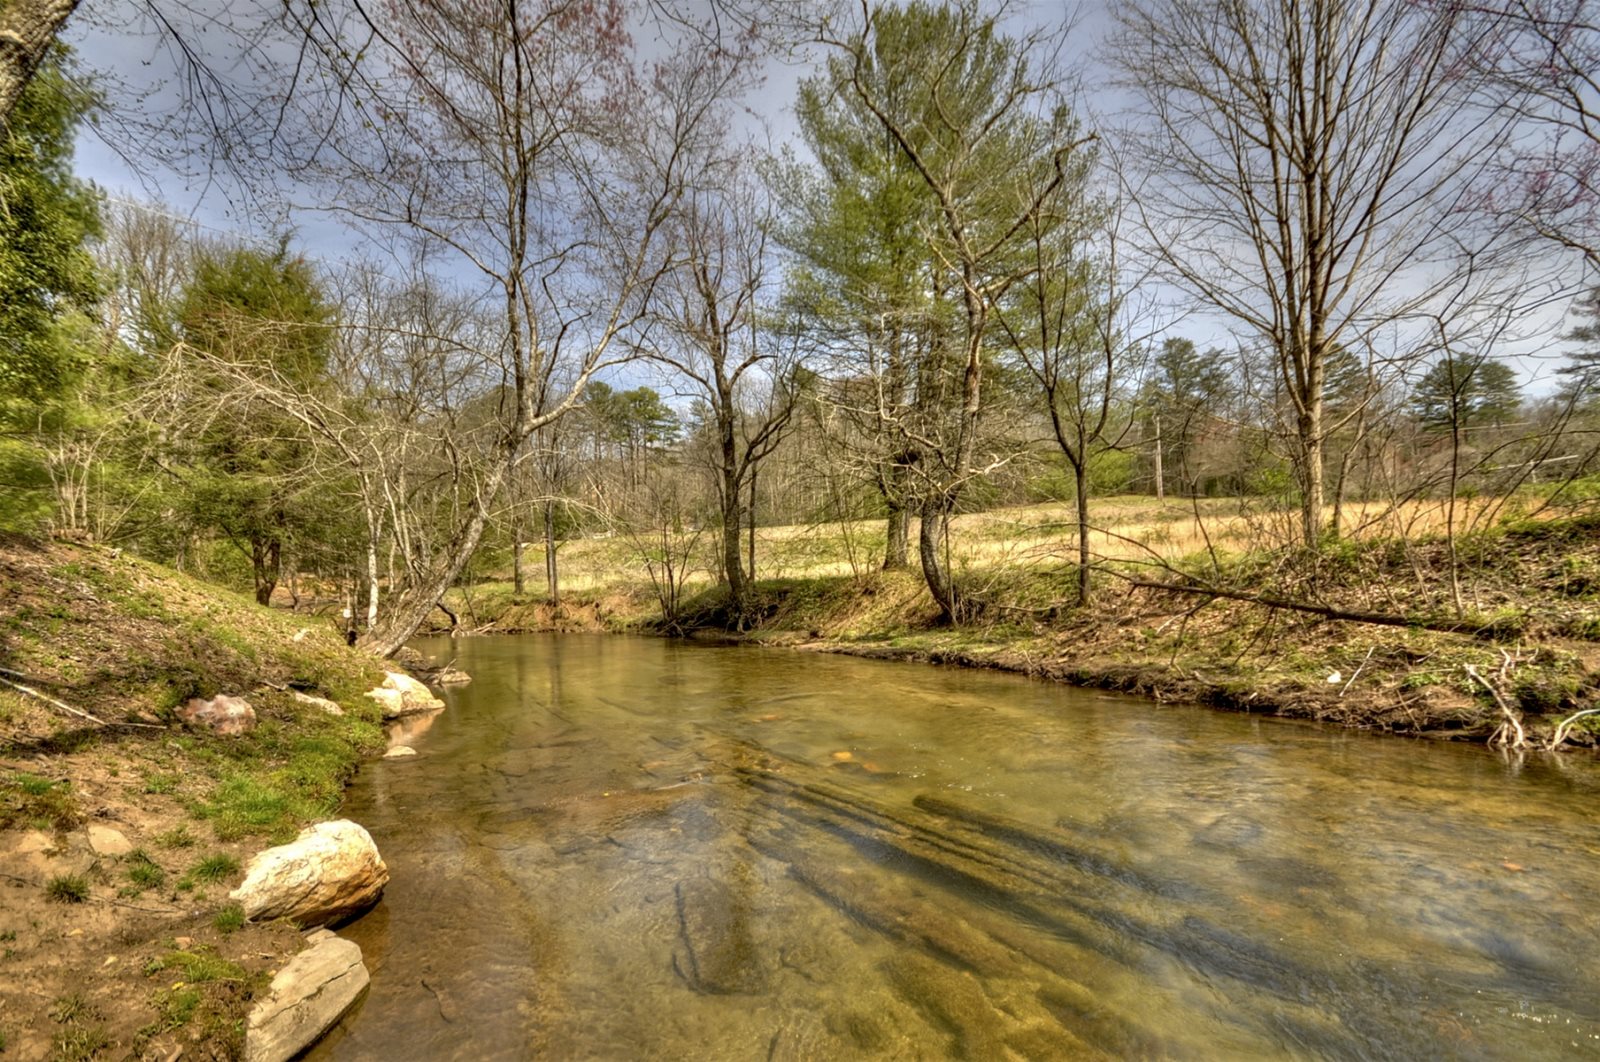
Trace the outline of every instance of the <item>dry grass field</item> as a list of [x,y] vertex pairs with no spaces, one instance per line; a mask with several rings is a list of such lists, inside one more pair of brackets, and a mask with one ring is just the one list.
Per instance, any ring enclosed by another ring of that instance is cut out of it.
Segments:
[[[1299,533],[1299,511],[1266,508],[1259,499],[1170,499],[1164,504],[1148,497],[1116,497],[1097,501],[1092,508],[1091,552],[1097,559],[1127,562],[1170,562],[1212,551],[1223,557],[1294,544]],[[956,570],[1047,569],[1074,561],[1077,551],[1075,512],[1071,503],[1052,503],[960,515],[953,519],[949,544],[951,561]],[[864,574],[879,567],[885,531],[881,520],[759,527],[756,545],[759,578],[810,578]],[[1509,511],[1507,499],[1456,500],[1453,517],[1443,500],[1408,501],[1397,505],[1375,502],[1346,504],[1342,515],[1346,536],[1358,540],[1400,537],[1414,539],[1442,533],[1451,522],[1465,530],[1484,527]],[[617,533],[564,542],[557,548],[562,589],[583,594],[649,581],[645,557],[660,557],[664,546],[659,535],[636,537]],[[700,532],[685,531],[672,537],[673,552],[687,558],[686,587],[704,586],[715,579],[717,543],[713,529]],[[539,594],[543,584],[543,547],[529,542],[523,556],[531,594]],[[915,557],[917,529],[913,521],[911,552]],[[509,570],[500,570],[496,577],[509,578]]]

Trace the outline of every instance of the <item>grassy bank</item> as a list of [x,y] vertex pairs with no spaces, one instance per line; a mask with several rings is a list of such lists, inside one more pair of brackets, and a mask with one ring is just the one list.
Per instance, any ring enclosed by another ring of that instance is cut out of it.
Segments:
[[[1288,592],[1293,599],[1332,609],[1415,617],[1453,630],[1344,621],[1267,604],[1132,585],[1134,580],[1179,582],[1185,572],[1210,584],[1248,591],[1283,584],[1293,514],[1240,514],[1236,502],[1163,507],[1146,500],[1120,499],[1099,507],[1098,592],[1090,608],[1075,608],[1072,549],[1057,506],[962,516],[954,530],[956,566],[973,602],[969,621],[941,628],[918,573],[877,573],[865,562],[872,529],[764,528],[761,544],[764,570],[781,574],[761,581],[745,638],[770,644],[1012,670],[1064,682],[1243,710],[1416,735],[1487,740],[1515,717],[1531,745],[1548,740],[1558,721],[1596,704],[1600,694],[1600,519],[1544,512],[1536,519],[1518,518],[1503,501],[1483,501],[1467,513],[1478,526],[1455,540],[1454,563],[1463,587],[1459,612],[1443,595],[1452,561],[1438,507],[1419,503],[1402,510],[1354,510],[1349,537],[1327,549]],[[611,540],[568,544],[563,558],[587,574],[559,611],[536,595],[516,596],[504,582],[478,583],[455,600],[469,626],[487,630],[650,629],[661,615],[640,555]],[[722,631],[730,625],[725,602],[701,564],[680,621],[684,629]],[[1575,723],[1567,743],[1593,744],[1600,733],[1600,715]]]
[[[242,1043],[242,1021],[253,995],[302,943],[292,926],[247,926],[226,899],[250,854],[337,810],[344,784],[361,758],[383,746],[377,708],[360,694],[382,679],[376,662],[348,649],[327,622],[260,608],[246,598],[106,549],[0,542],[0,676],[41,696],[0,684],[0,1040],[7,1058],[170,1057],[234,1057]],[[259,726],[247,736],[220,737],[183,728],[173,714],[189,697],[246,696],[258,714]],[[294,690],[332,698],[344,708],[339,717],[295,699]],[[91,839],[109,829],[125,838],[129,851],[97,851]]]

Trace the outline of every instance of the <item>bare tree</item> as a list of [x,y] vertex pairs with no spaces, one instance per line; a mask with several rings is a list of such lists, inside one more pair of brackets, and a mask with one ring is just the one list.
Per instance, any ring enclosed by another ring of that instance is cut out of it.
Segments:
[[[1459,261],[1470,258],[1465,204],[1502,128],[1499,118],[1461,112],[1475,43],[1462,7],[1367,0],[1137,0],[1121,9],[1115,56],[1130,85],[1142,95],[1145,107],[1128,156],[1145,160],[1148,178],[1137,197],[1153,250],[1171,276],[1200,303],[1270,349],[1293,413],[1293,454],[1300,490],[1302,540],[1315,548],[1323,531],[1325,446],[1332,430],[1325,403],[1329,357],[1336,348],[1370,349],[1438,301]],[[1405,351],[1390,351],[1389,360],[1408,360]]]
[[480,541],[490,510],[531,436],[573,407],[594,372],[627,353],[618,340],[637,320],[665,266],[659,237],[685,183],[684,163],[745,71],[740,57],[679,54],[641,70],[631,54],[621,4],[599,0],[559,0],[463,5],[439,1],[397,7],[379,24],[358,7],[298,6],[291,9],[323,68],[352,104],[336,113],[342,124],[305,146],[304,171],[324,180],[346,217],[400,242],[409,254],[495,310],[501,326],[471,354],[493,377],[493,453],[462,503],[459,521],[433,551],[425,569],[364,642],[383,656],[402,646],[458,575]]
[[712,465],[721,524],[721,568],[735,617],[742,617],[748,605],[749,582],[754,576],[754,556],[746,563],[741,556],[741,533],[747,525],[754,529],[753,497],[759,467],[783,438],[795,408],[793,349],[764,321],[761,300],[771,260],[770,242],[771,209],[760,186],[736,175],[738,151],[703,161],[701,171],[714,185],[688,191],[670,226],[677,263],[659,289],[660,305],[644,341],[650,357],[675,371],[706,415],[704,427],[714,436]]

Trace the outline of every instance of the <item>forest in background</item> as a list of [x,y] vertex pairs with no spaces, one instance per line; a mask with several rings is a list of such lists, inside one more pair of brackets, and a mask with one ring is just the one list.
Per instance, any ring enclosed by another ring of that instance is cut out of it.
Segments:
[[[112,202],[72,174],[71,141],[81,123],[116,111],[61,45],[49,45],[6,119],[0,261],[0,466],[6,530],[111,544],[292,607],[349,608],[367,646],[393,653],[454,586],[505,573],[558,601],[564,543],[613,539],[648,577],[669,623],[697,576],[721,584],[731,627],[754,621],[764,527],[839,537],[853,571],[918,570],[938,622],[961,623],[995,605],[992,572],[959,542],[962,515],[1053,502],[1030,564],[1064,574],[1040,615],[1087,606],[1096,592],[1137,582],[1464,630],[1495,625],[1474,590],[1497,563],[1471,536],[1516,520],[1582,517],[1594,499],[1600,321],[1591,179],[1599,34],[1579,1],[1463,7],[1350,2],[1150,0],[1124,8],[1104,50],[1131,112],[1102,120],[1064,49],[1073,26],[1027,26],[1002,4],[714,5],[710,21],[671,6],[545,0],[527,5],[413,4],[376,27],[359,7],[289,5],[249,29],[294,44],[298,74],[233,99],[200,124],[232,165],[278,167],[365,239],[348,259],[313,256],[288,233],[266,245],[205,231],[155,203]],[[742,121],[766,60],[801,48],[813,63],[793,104],[803,143],[767,150]],[[1095,499],[1147,495],[1192,517],[1187,554],[1120,526]],[[1401,587],[1330,581],[1351,541],[1397,549]],[[1547,306],[1571,303],[1559,332],[1529,336]],[[1527,350],[1562,366],[1530,387]],[[537,543],[542,572],[524,571],[524,543]]]

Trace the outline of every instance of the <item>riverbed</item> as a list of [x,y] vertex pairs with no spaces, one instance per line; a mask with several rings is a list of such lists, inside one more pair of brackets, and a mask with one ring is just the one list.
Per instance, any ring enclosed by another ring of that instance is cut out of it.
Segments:
[[473,684],[447,692],[447,711],[406,721],[397,737],[419,755],[366,766],[349,793],[345,814],[369,827],[394,875],[380,906],[339,932],[360,944],[373,975],[369,995],[312,1058],[633,1059],[1453,1057],[1533,1059],[1600,1055],[1600,832],[1595,826],[1600,770],[1589,753],[1511,759],[1486,749],[1374,736],[1072,689],[1008,675],[794,652],[595,635],[538,635],[419,642],[420,649],[469,671]]

